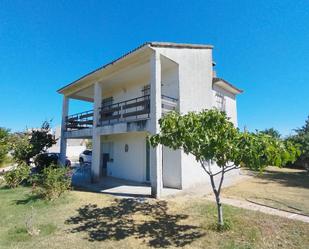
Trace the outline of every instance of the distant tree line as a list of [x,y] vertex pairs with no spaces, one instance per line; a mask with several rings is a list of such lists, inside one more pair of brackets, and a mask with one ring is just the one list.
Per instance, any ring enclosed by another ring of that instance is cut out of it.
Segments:
[[293,163],[290,163],[286,165],[288,166],[292,166],[305,168],[308,172],[309,170],[309,117],[308,115],[307,119],[302,127],[293,130],[295,133],[284,138],[283,137],[278,130],[277,130],[273,128],[266,129],[260,132],[269,135],[277,139],[281,139],[287,141],[293,142],[295,145],[299,146],[301,153],[297,160]]

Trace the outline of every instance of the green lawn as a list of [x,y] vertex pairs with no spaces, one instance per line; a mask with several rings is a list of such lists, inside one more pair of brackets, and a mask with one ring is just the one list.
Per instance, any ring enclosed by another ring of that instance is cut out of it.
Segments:
[[12,165],[14,163],[11,157],[7,156],[6,156],[2,162],[0,162],[0,168],[2,168]]
[[[232,225],[231,230],[224,232],[218,232],[213,229],[213,224],[216,218],[216,210],[213,204],[199,198],[186,199],[182,197],[159,201],[151,200],[144,202],[131,199],[115,199],[108,195],[74,191],[64,197],[53,202],[48,202],[29,196],[30,188],[21,187],[13,190],[4,188],[0,188],[0,248],[118,248],[160,248],[164,247],[171,248],[181,247],[188,248],[280,248],[309,248],[309,224],[293,221],[278,217],[231,207],[224,206],[225,215]],[[31,236],[27,234],[25,224],[32,214],[32,227],[40,230],[39,235]]]
[[223,196],[239,199],[244,199],[267,205],[273,207],[292,212],[309,215],[309,177],[304,170],[285,168],[268,167],[262,175],[257,175],[228,188],[223,190]]

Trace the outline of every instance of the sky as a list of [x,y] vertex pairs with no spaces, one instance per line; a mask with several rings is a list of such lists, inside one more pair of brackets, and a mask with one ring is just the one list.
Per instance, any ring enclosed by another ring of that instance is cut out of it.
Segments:
[[[141,1],[93,1],[67,1],[52,0],[34,1],[0,0],[0,104],[0,126],[16,131],[40,126],[44,120],[52,120],[53,126],[60,125],[62,98],[56,90],[147,41],[160,41],[209,44],[214,45],[213,56],[217,64],[216,69],[218,75],[245,91],[237,98],[239,127],[253,131],[273,127],[285,135],[291,134],[292,130],[303,125],[309,113],[309,1],[239,0]],[[70,107],[71,113],[89,110],[91,106],[74,100]]]

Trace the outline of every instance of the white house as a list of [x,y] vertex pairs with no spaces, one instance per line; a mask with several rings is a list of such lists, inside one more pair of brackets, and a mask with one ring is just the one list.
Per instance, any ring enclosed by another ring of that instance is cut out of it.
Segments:
[[[213,69],[212,46],[208,45],[185,44],[158,42],[148,42],[113,61],[91,72],[57,91],[63,95],[61,149],[62,161],[65,155],[67,139],[78,138],[92,138],[93,151],[91,168],[93,181],[97,181],[103,176],[109,176],[141,182],[150,182],[153,196],[159,197],[163,187],[184,189],[207,180],[207,177],[193,157],[185,154],[182,150],[173,150],[160,146],[153,148],[146,143],[146,135],[158,133],[160,128],[158,122],[162,115],[171,110],[176,110],[183,113],[216,107],[224,110],[237,127],[236,95],[243,92],[224,80],[216,77]],[[69,99],[75,99],[93,102],[93,110],[76,114],[69,115]]]

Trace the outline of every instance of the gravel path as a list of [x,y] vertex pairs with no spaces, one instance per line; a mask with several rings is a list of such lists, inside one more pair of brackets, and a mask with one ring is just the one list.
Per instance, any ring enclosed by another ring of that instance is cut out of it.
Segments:
[[[304,215],[289,213],[291,212],[282,211],[277,209],[264,206],[252,203],[247,201],[234,199],[223,197],[225,198],[221,198],[222,203],[237,207],[251,210],[255,211],[259,211],[268,214],[275,215],[295,220],[303,221],[304,222],[309,223],[309,217]],[[211,201],[215,202],[214,197],[210,195],[209,194],[206,198]]]

